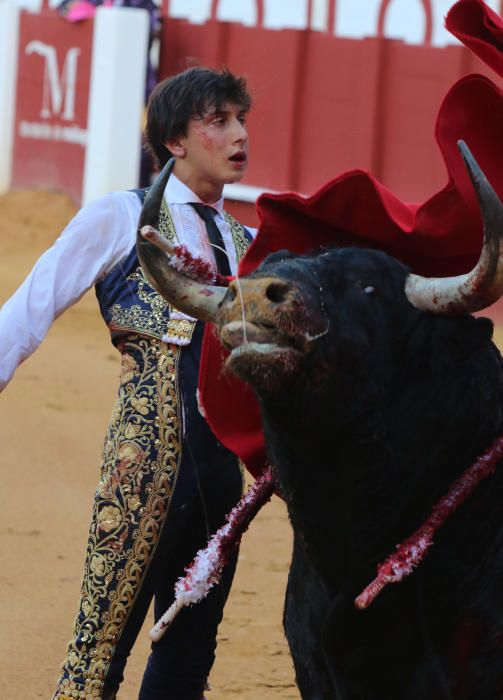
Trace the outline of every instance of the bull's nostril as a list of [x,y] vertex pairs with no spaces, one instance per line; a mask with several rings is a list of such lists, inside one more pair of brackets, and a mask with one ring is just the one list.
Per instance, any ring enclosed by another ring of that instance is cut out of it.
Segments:
[[284,302],[287,296],[289,290],[289,286],[285,283],[277,282],[269,284],[266,290],[266,295],[268,299],[274,303],[280,303]]

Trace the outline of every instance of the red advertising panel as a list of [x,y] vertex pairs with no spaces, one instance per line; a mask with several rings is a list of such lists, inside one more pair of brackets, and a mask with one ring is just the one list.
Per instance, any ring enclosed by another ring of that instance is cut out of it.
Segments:
[[20,25],[12,185],[17,188],[23,187],[52,188],[65,191],[77,202],[81,199],[86,139],[93,27],[92,21],[71,24],[49,10],[37,14],[21,12]]

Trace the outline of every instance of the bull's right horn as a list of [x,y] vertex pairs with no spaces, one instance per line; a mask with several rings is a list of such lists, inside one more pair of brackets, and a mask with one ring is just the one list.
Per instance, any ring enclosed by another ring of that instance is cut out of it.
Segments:
[[471,272],[459,276],[443,278],[426,278],[411,273],[407,278],[405,292],[410,302],[416,307],[436,314],[455,315],[479,311],[496,302],[503,294],[503,206],[499,198],[463,141],[458,141],[458,145],[471,178],[478,200],[484,227],[484,237],[483,246],[478,263]]
[[140,263],[149,282],[170,304],[183,313],[203,321],[213,321],[220,305],[227,291],[225,287],[203,284],[197,282],[187,277],[174,268],[170,263],[171,246],[155,229],[158,224],[159,213],[165,188],[176,159],[172,158],[167,163],[146,196],[140,216],[137,235],[137,252]]

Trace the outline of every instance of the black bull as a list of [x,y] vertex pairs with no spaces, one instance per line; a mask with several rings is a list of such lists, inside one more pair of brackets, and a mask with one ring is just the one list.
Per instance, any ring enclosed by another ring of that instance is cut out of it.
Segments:
[[[426,519],[434,503],[503,429],[503,369],[501,356],[492,342],[492,322],[461,313],[459,298],[443,299],[434,313],[423,309],[410,290],[411,276],[403,265],[382,252],[343,247],[298,257],[282,251],[269,257],[254,274],[230,285],[211,312],[200,312],[203,318],[211,317],[224,344],[231,350],[228,367],[253,386],[259,399],[270,460],[275,469],[294,531],[294,547],[286,597],[284,622],[302,698],[312,700],[495,700],[503,697],[503,470],[497,469],[447,521],[422,565],[402,584],[388,587],[367,611],[356,610],[354,600],[374,576],[377,564]],[[161,260],[158,249],[140,238],[140,256],[154,285],[179,306],[191,295],[173,299],[167,260]],[[488,289],[476,290],[478,308]],[[438,304],[438,288],[425,306]],[[192,299],[184,310],[196,313]],[[486,233],[495,212],[486,217]],[[501,209],[496,217],[503,232]]]

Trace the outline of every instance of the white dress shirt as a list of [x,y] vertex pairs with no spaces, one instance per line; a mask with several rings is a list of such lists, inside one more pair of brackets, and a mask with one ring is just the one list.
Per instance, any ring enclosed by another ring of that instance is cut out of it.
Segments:
[[[50,249],[42,255],[22,285],[0,309],[0,391],[7,385],[19,364],[33,353],[43,340],[54,320],[82,297],[84,293],[126,259],[136,242],[136,230],[142,205],[136,193],[127,191],[108,194],[83,207],[71,221]],[[215,265],[215,259],[207,236],[205,224],[188,202],[202,202],[191,190],[172,174],[169,179],[164,195],[168,204],[179,243],[185,245],[192,254]],[[236,254],[230,229],[223,215],[223,196],[217,201],[209,205],[217,210],[215,221],[221,232],[228,256],[232,275],[237,271]],[[248,229],[253,237],[257,230]]]

